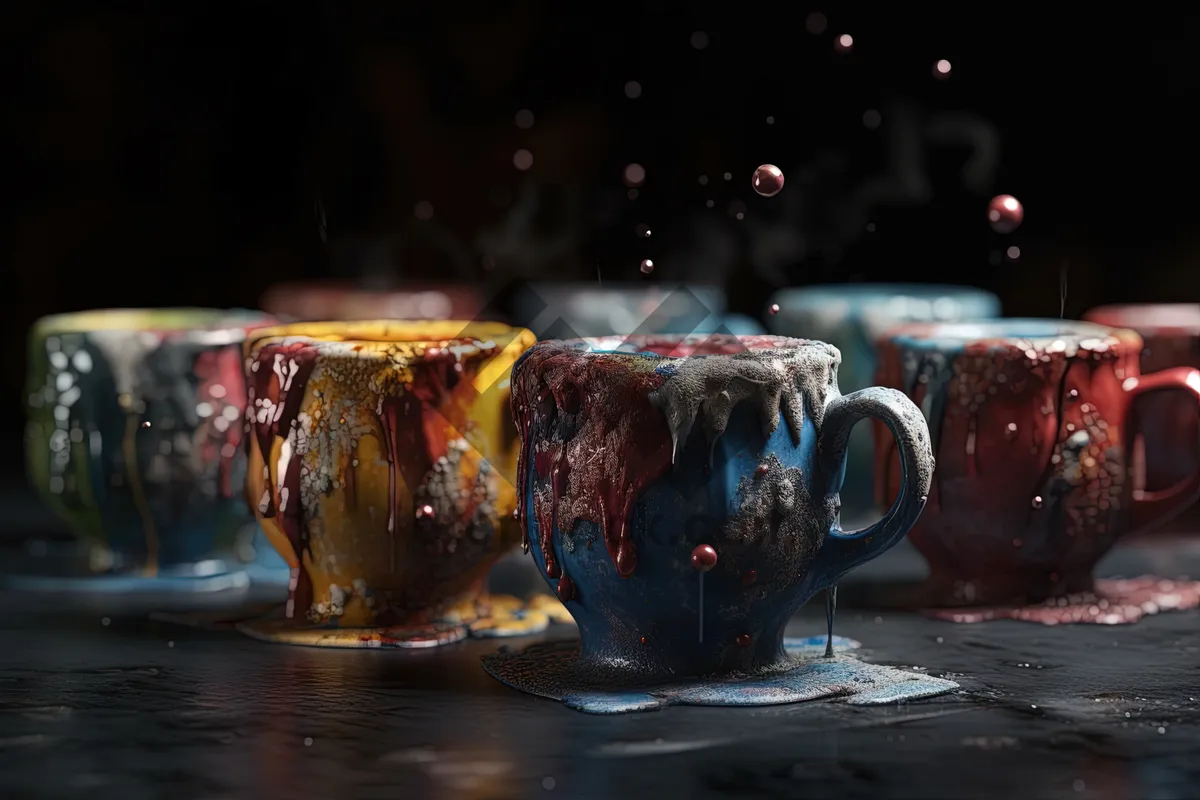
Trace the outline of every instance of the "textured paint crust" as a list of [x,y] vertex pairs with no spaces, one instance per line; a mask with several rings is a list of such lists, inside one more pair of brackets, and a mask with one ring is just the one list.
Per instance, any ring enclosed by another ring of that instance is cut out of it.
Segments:
[[359,323],[303,323],[265,330],[248,345],[246,367],[250,385],[250,463],[246,494],[269,538],[294,570],[286,616],[300,624],[349,627],[421,625],[440,619],[456,604],[478,598],[488,569],[516,539],[513,527],[515,446],[506,440],[503,414],[508,402],[510,365],[534,340],[529,332],[497,324],[457,322],[367,322]]

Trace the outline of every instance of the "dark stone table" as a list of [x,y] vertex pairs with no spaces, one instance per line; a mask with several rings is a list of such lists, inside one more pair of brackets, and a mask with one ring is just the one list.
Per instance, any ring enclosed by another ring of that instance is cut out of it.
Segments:
[[[951,677],[963,686],[959,694],[899,707],[861,708],[830,702],[747,709],[677,707],[650,713],[598,718],[506,689],[485,675],[478,662],[497,642],[476,640],[434,652],[336,651],[264,645],[231,633],[138,619],[109,618],[59,608],[31,616],[28,599],[5,594],[0,606],[0,798],[380,798],[633,797],[1042,798],[1200,798],[1200,612],[1166,613],[1130,626],[1041,626],[1011,622],[962,625],[934,622],[916,614],[861,606],[885,583],[920,576],[921,561],[901,546],[845,584],[837,632],[862,641],[867,659]],[[1143,541],[1114,554],[1101,568],[1107,574],[1200,574],[1200,538]],[[45,520],[8,513],[9,566],[27,533]],[[793,623],[797,634],[823,631],[821,598]]]

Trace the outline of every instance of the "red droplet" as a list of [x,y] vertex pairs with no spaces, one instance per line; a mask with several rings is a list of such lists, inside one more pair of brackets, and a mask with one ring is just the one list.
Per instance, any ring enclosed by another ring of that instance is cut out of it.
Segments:
[[434,509],[430,504],[425,504],[417,507],[416,514],[417,518],[432,518],[435,513]]
[[755,478],[761,478],[767,475],[769,471],[769,466],[764,463],[757,466],[755,472]]
[[742,583],[743,587],[748,587],[757,582],[757,572],[755,569],[751,569],[742,574]]
[[993,197],[988,206],[988,220],[995,231],[1002,234],[1010,233],[1022,224],[1024,213],[1022,204],[1013,196],[1005,194]]
[[755,191],[760,195],[766,197],[773,197],[781,191],[784,185],[784,175],[779,168],[771,164],[765,164],[758,167],[753,174],[752,185]]
[[715,567],[718,558],[717,553],[713,547],[707,544],[702,544],[695,547],[691,554],[691,561],[692,565],[697,571],[702,573],[709,571]]
[[640,267],[641,273],[649,275],[654,271],[654,262],[650,259],[644,259],[641,263]]
[[752,639],[750,635],[745,633],[736,637],[735,641],[737,645],[744,648],[750,646]]
[[644,636],[642,636],[640,640],[641,642],[641,644],[645,645],[647,641],[647,638]]
[[779,313],[781,307],[777,304],[772,304],[769,308],[769,313],[773,316]]
[[557,592],[559,599],[565,603],[575,598],[575,588],[573,583],[567,575],[563,574],[558,581]]

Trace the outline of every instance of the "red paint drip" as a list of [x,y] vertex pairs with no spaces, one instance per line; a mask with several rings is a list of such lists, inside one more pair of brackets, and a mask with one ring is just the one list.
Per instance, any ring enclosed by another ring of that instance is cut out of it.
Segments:
[[569,577],[564,574],[559,579],[557,587],[557,593],[560,600],[565,603],[575,598],[575,586]]
[[752,637],[748,634],[744,633],[736,637],[735,641],[738,646],[745,648],[750,646],[752,642]]
[[[231,347],[201,352],[196,359],[194,371],[200,383],[197,395],[214,407],[205,425],[208,435],[202,449],[204,459],[207,463],[218,458],[218,483],[219,491],[223,497],[234,497],[235,488],[232,484],[232,473],[235,459],[242,444],[243,427],[238,423],[243,415],[246,396],[246,381],[239,347]],[[239,412],[238,419],[230,423],[223,432],[216,429],[215,423],[218,418],[228,420],[223,413],[225,404],[233,405]],[[219,385],[224,391],[221,397],[214,396],[213,391]]]
[[[304,342],[289,345],[273,344],[262,346],[257,355],[257,367],[250,372],[249,412],[252,416],[251,428],[265,462],[269,462],[274,441],[277,436],[286,440],[292,428],[297,422],[307,382],[315,365],[316,350]],[[279,516],[282,530],[298,556],[307,549],[307,537],[302,524],[302,504],[300,494],[300,458],[291,458],[283,475],[276,475],[281,500],[285,493],[287,498],[281,513],[275,504],[274,491],[268,489],[263,516],[268,518]],[[306,611],[311,606],[313,594],[311,580],[306,570],[301,569],[292,592],[293,608]],[[259,503],[264,498],[251,498],[252,502]]]
[[[595,355],[544,343],[528,354],[513,373],[512,415],[524,443],[518,467],[518,509],[523,528],[527,529],[531,510],[539,526],[539,542],[550,578],[561,574],[554,555],[553,530],[572,531],[577,521],[586,520],[597,524],[619,576],[628,578],[636,570],[637,552],[629,530],[629,518],[642,490],[666,472],[671,462],[671,442],[661,413],[650,404],[648,396],[664,379],[652,371],[634,369],[627,357]],[[551,485],[533,492],[533,509],[528,508],[530,469],[541,487]],[[562,416],[574,418],[569,426]]]

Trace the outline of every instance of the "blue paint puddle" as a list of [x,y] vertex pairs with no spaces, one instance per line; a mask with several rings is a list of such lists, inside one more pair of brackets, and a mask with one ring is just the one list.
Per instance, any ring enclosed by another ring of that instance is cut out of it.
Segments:
[[938,696],[958,688],[958,683],[910,671],[866,663],[846,653],[859,648],[861,643],[844,637],[834,637],[834,658],[824,658],[826,636],[785,639],[785,649],[797,660],[792,668],[770,674],[736,679],[701,679],[637,690],[617,689],[615,677],[598,674],[579,662],[576,642],[539,643],[519,652],[505,650],[483,657],[484,669],[502,683],[524,692],[561,701],[570,708],[590,714],[617,714],[661,709],[673,705],[722,706],[766,706],[835,698],[856,706],[889,705]]

